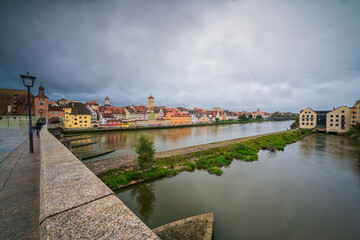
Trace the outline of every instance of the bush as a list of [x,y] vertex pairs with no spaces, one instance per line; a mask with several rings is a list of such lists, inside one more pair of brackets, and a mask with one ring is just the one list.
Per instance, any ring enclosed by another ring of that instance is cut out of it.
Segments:
[[135,152],[139,155],[137,159],[141,167],[142,168],[146,168],[150,166],[152,161],[154,160],[155,149],[154,146],[154,142],[153,142],[145,135],[141,134],[139,140],[138,139],[138,144],[136,147]]

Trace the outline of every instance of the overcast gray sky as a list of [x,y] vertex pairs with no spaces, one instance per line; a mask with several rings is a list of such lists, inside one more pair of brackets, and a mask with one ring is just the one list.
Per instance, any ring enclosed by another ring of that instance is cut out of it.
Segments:
[[161,0],[45,1],[19,1],[1,0],[0,5],[0,88],[23,88],[19,75],[28,71],[37,77],[37,87],[41,78],[51,99],[65,98],[83,101],[96,100],[103,104],[105,96],[109,96],[112,105],[146,104],[151,91],[157,105],[211,108],[217,106],[232,110],[254,110],[258,108],[270,112],[279,110],[296,112],[309,106],[317,110],[328,109],[342,105],[352,106],[360,97],[360,0],[330,0],[218,0],[214,1],[188,0]]

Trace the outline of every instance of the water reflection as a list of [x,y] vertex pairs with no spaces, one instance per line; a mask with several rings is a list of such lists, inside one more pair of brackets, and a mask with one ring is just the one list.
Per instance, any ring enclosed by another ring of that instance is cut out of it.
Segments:
[[154,192],[155,191],[155,187],[153,183],[148,183],[150,184],[135,185],[131,190],[130,196],[133,201],[136,201],[136,211],[140,214],[140,218],[144,221],[148,220],[150,215],[152,215],[154,211],[154,205],[156,200]]
[[219,141],[220,141],[266,133],[285,130],[289,127],[292,121],[282,121],[280,122],[259,122],[239,124],[206,126],[198,127],[175,128],[167,129],[161,129],[134,131],[115,132],[107,133],[99,133],[85,134],[79,137],[91,136],[92,138],[85,141],[99,141],[99,144],[90,145],[74,149],[74,152],[89,151],[98,151],[102,150],[115,149],[116,151],[110,154],[86,160],[84,161],[94,161],[102,159],[135,153],[135,146],[141,133],[147,135],[154,143],[156,151],[165,151],[173,149]]

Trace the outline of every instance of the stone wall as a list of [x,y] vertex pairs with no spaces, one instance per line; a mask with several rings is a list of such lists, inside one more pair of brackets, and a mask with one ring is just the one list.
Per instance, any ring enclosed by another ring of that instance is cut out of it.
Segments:
[[41,131],[40,145],[41,159],[40,182],[40,233],[41,239],[72,239],[87,238],[96,239],[159,239],[124,203],[119,200],[111,190],[86,167],[44,127]]

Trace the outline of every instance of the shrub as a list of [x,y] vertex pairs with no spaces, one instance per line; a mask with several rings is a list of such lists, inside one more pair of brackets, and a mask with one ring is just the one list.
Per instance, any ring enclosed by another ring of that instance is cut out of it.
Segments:
[[139,163],[142,168],[146,168],[150,166],[152,161],[154,160],[155,149],[154,146],[154,142],[153,142],[145,135],[141,134],[136,147],[135,152],[139,155],[137,159]]

